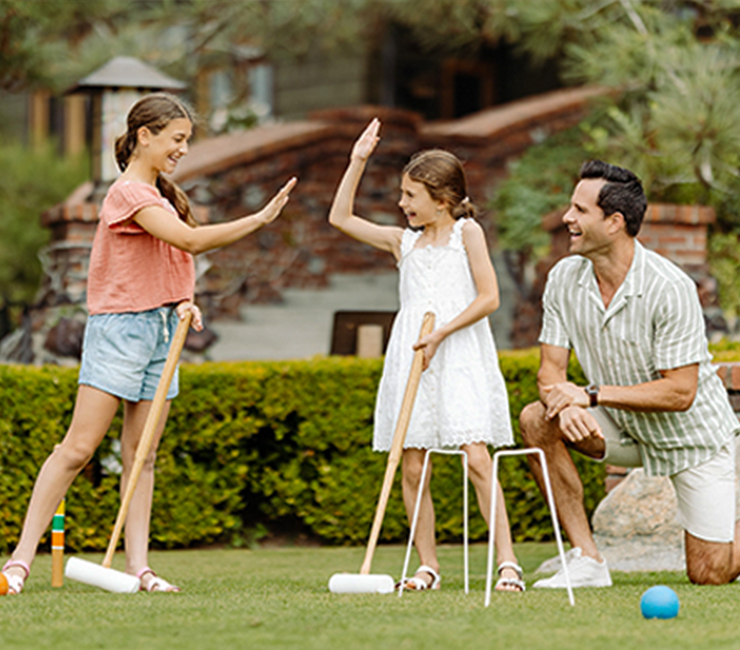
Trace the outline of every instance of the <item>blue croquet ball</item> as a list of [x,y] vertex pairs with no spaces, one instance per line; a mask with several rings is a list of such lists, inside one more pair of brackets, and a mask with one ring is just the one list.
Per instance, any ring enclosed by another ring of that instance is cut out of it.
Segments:
[[647,619],[669,619],[674,618],[678,615],[680,603],[677,594],[670,588],[666,586],[660,585],[652,587],[645,591],[641,598],[640,606],[643,617]]

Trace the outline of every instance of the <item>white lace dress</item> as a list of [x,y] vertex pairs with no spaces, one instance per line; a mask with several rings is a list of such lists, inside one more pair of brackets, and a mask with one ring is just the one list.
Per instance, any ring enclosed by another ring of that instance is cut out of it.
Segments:
[[[513,441],[507,393],[488,319],[483,319],[448,336],[439,346],[429,368],[422,375],[405,442],[404,448],[456,448],[464,444],[483,442],[495,446],[512,445]],[[399,282],[400,309],[395,320],[387,349],[375,410],[373,449],[389,452],[414,353],[412,346],[418,339],[424,313],[432,310],[436,315],[436,329],[458,316],[478,295],[462,239],[463,218],[456,221],[447,246],[414,248],[422,231],[405,230],[402,237]]]

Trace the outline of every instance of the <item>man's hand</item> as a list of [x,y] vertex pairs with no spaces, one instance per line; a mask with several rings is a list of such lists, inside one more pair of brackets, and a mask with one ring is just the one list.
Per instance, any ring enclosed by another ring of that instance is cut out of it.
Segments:
[[562,410],[559,415],[559,425],[565,436],[570,442],[577,443],[583,441],[589,438],[595,438],[604,439],[603,433],[596,419],[582,407],[578,406],[569,406]]
[[552,420],[568,407],[575,406],[585,409],[589,407],[590,400],[584,388],[578,386],[570,382],[562,382],[553,385],[543,386],[542,390],[545,394],[545,403],[547,407],[546,416],[548,420]]

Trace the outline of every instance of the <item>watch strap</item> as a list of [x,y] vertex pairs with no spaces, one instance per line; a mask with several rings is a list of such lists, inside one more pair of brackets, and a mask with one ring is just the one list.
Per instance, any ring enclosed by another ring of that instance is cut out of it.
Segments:
[[591,384],[587,386],[586,391],[589,397],[590,405],[591,408],[594,408],[598,406],[598,399],[599,391],[600,387],[595,384]]

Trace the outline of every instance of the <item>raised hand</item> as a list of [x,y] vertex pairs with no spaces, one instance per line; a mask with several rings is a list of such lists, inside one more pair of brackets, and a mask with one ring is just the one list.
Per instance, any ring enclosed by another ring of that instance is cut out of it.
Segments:
[[277,218],[284,207],[288,203],[290,193],[297,182],[297,178],[293,177],[283,186],[266,206],[260,211],[259,216],[264,225],[273,221]]
[[366,128],[355,143],[351,155],[351,159],[358,159],[362,161],[366,161],[372,153],[380,139],[378,135],[381,124],[378,118],[374,118]]

